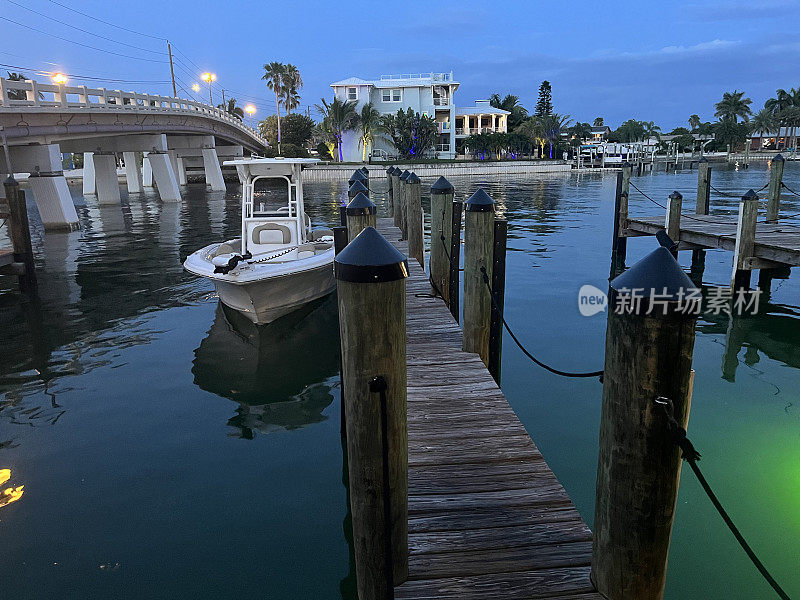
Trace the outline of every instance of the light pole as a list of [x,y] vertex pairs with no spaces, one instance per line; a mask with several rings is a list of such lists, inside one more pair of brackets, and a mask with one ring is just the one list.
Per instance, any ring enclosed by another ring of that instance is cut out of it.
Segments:
[[251,127],[253,127],[253,116],[256,112],[256,107],[252,104],[247,104],[244,109],[245,112],[250,116],[251,122]]
[[208,83],[209,93],[210,105],[213,106],[213,100],[211,86],[212,82],[216,81],[216,74],[208,72],[206,72],[201,75],[202,80]]

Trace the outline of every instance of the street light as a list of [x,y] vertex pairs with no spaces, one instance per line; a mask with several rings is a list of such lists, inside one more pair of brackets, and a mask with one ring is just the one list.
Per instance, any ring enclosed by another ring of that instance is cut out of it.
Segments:
[[52,75],[51,80],[54,83],[58,85],[65,85],[68,81],[68,77],[65,75],[61,73],[56,73]]
[[252,125],[252,118],[254,114],[255,114],[257,110],[255,106],[252,104],[248,104],[244,107],[244,111],[251,117],[251,127]]
[[196,93],[200,92],[200,88],[199,84],[195,83],[192,86],[192,90]]
[[211,88],[211,83],[217,80],[216,74],[208,72],[206,72],[201,75],[202,80],[208,83],[210,103],[213,107],[213,100]]

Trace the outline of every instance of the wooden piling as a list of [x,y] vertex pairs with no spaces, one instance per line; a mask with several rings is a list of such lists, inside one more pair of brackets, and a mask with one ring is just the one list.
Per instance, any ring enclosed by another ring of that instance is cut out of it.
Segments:
[[464,311],[462,349],[479,355],[484,364],[488,365],[490,320],[491,316],[491,299],[489,290],[484,280],[483,268],[490,282],[492,278],[493,241],[494,233],[494,201],[483,189],[479,189],[466,201],[465,234],[464,297]]
[[[663,247],[657,249],[612,281],[606,339],[591,579],[600,595],[617,600],[657,600],[663,597],[668,552],[680,474],[680,452],[669,431],[665,414],[654,402],[659,395],[670,398],[674,404],[674,416],[679,426],[687,427],[691,394],[691,369],[696,317],[695,311],[681,312],[679,302],[694,286],[668,251]],[[640,302],[620,303],[624,290],[637,290],[645,299]],[[658,300],[650,305],[651,294],[658,295]]]
[[410,258],[415,258],[424,269],[425,265],[424,237],[423,222],[424,217],[421,202],[421,185],[419,177],[415,173],[411,173],[406,180],[406,207],[408,227],[408,252]]
[[698,180],[697,189],[696,214],[703,215],[708,215],[710,208],[710,192],[711,170],[711,166],[708,160],[703,156],[698,163]]
[[27,293],[35,291],[37,286],[35,268],[25,194],[13,176],[9,175],[4,182],[5,197],[9,207],[9,216],[7,226],[12,245],[14,263],[22,265],[21,271],[18,275],[20,290]]
[[402,216],[401,209],[401,196],[402,192],[401,187],[401,183],[399,178],[402,172],[395,166],[391,177],[392,181],[393,199],[392,214],[394,221],[394,225],[399,228],[401,227],[401,220]]
[[497,384],[500,385],[501,375],[504,301],[505,289],[506,257],[507,231],[508,222],[504,219],[495,218],[493,228],[493,248],[491,285],[496,302],[496,304],[492,302],[490,320],[488,370]]
[[770,169],[770,176],[766,214],[766,222],[771,223],[776,223],[779,217],[782,183],[785,161],[780,153],[772,159]]
[[460,266],[461,244],[461,227],[463,208],[463,203],[459,201],[454,201],[452,209],[451,237],[449,242],[450,246],[449,277],[449,298],[448,307],[456,322],[460,321],[459,317],[460,303]]
[[454,188],[450,182],[444,177],[439,177],[430,189],[431,207],[430,262],[430,280],[435,291],[441,295],[446,304],[450,306],[450,287],[449,246],[452,235],[452,228]]
[[[368,227],[336,257],[334,265],[337,282],[342,364],[343,391],[347,416],[347,452],[357,584],[359,598],[381,599],[392,598],[393,587],[406,580],[408,575],[408,446],[406,408],[406,346],[405,279],[408,274],[408,261],[372,227]],[[378,376],[386,381],[385,413],[381,397],[370,389]],[[388,444],[388,474],[384,469],[384,443]],[[389,502],[385,504],[387,484],[389,492]],[[385,420],[385,440],[382,430],[382,419]]]
[[734,292],[743,289],[749,289],[752,271],[752,267],[746,263],[753,256],[758,212],[758,196],[751,188],[742,198],[740,202],[736,234],[736,241],[734,250],[731,288]]
[[369,180],[368,176],[364,174],[364,172],[360,169],[358,169],[353,172],[348,182],[348,186],[352,186],[355,181],[359,181],[369,190]]
[[400,216],[400,220],[399,227],[401,231],[403,240],[408,240],[407,219],[407,188],[406,181],[411,172],[405,169],[399,176],[400,192],[400,204],[399,208]]
[[363,192],[359,192],[350,202],[346,208],[348,240],[351,243],[365,227],[376,227],[377,211],[376,206]]
[[[670,238],[677,244],[680,238],[680,228],[682,205],[683,197],[679,192],[675,191],[668,197],[668,202],[665,220],[665,229]],[[673,251],[673,255],[677,258],[677,248]]]
[[392,184],[392,177],[395,167],[391,166],[386,169],[387,187],[387,194],[389,213],[390,216],[394,214],[394,202]]
[[615,195],[614,222],[613,224],[612,245],[611,278],[615,277],[624,270],[627,251],[627,238],[622,234],[627,227],[628,209],[628,195],[622,193],[627,183],[629,187],[629,176],[626,182],[624,173],[620,172],[617,176]]

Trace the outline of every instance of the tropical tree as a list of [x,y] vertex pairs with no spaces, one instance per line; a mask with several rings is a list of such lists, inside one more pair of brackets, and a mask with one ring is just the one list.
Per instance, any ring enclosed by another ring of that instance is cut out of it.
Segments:
[[579,143],[591,137],[592,133],[592,126],[588,123],[576,122],[573,126],[569,128],[569,132],[573,139],[577,140]]
[[593,126],[596,127],[602,127],[605,125],[604,122],[604,118],[602,117],[596,117],[593,122]]
[[274,92],[276,100],[277,118],[277,141],[278,151],[280,154],[281,136],[281,131],[280,122],[281,116],[280,109],[284,92],[283,86],[285,78],[285,65],[279,62],[274,61],[264,65],[264,74],[261,78],[266,81],[267,87]]
[[284,66],[281,85],[283,92],[283,103],[288,115],[294,109],[299,106],[300,98],[299,91],[303,86],[303,81],[299,71],[295,65],[289,63]]
[[701,122],[699,115],[695,114],[693,114],[689,117],[688,122],[692,131],[696,130],[699,126]]
[[535,116],[541,117],[553,114],[552,91],[550,82],[546,80],[540,84],[538,99],[535,109]]
[[242,108],[237,105],[237,100],[234,98],[229,98],[225,104],[220,104],[216,107],[239,119],[243,121],[245,114]]
[[492,134],[488,133],[478,133],[468,136],[464,141],[465,146],[469,148],[473,155],[477,157],[481,160],[484,160],[489,157],[489,154],[492,149]]
[[396,114],[384,115],[380,117],[381,127],[390,137],[401,158],[409,158],[420,157],[434,148],[438,132],[438,125],[434,119],[426,115],[422,115],[414,111],[409,107],[405,112],[400,108]]
[[748,121],[752,111],[750,107],[752,100],[744,97],[745,92],[735,90],[732,92],[725,92],[721,101],[715,104],[715,115],[721,120],[730,120],[737,124],[739,116],[744,121]]
[[731,118],[723,118],[714,125],[714,129],[715,141],[719,146],[724,147],[729,143],[732,147],[736,147],[746,141],[749,130],[749,123],[739,123]]
[[[290,143],[300,147],[304,147],[312,137],[315,128],[315,124],[313,120],[304,114],[298,113],[292,113],[287,115],[281,120],[282,134],[282,143],[286,145]],[[258,126],[261,134],[269,141],[270,145],[276,145],[277,141],[277,115],[270,115],[258,123]]]
[[527,138],[530,144],[539,148],[539,158],[543,157],[544,153],[544,147],[547,141],[547,139],[545,135],[544,126],[542,119],[534,116],[526,121],[519,127],[518,132]]
[[569,115],[561,115],[555,113],[542,117],[542,125],[544,136],[549,146],[549,158],[554,159],[554,148],[561,139],[562,132],[566,132],[571,125],[572,121]]
[[684,150],[688,149],[693,151],[694,147],[694,137],[689,129],[682,127],[677,127],[669,133],[670,136],[674,136],[672,141],[678,145],[679,149]]
[[796,129],[800,122],[800,89],[791,88],[789,92],[783,89],[776,90],[776,97],[768,99],[765,103],[765,108],[770,110],[775,116],[777,120],[775,125],[778,129],[782,126],[787,128],[787,137],[791,142],[785,139],[785,146],[789,146],[789,143],[796,148],[797,142]]
[[[9,90],[7,93],[9,100],[26,100],[27,96],[25,90]],[[7,79],[11,81],[25,81],[30,79],[28,76],[20,72],[7,72]],[[39,98],[43,100],[44,96],[43,93],[39,92]]]
[[750,124],[752,133],[758,133],[761,138],[767,133],[774,131],[778,122],[776,115],[770,109],[766,107],[755,113]]
[[609,136],[616,141],[627,143],[642,141],[648,138],[648,132],[647,123],[633,119],[629,119],[624,122]]
[[528,112],[526,108],[519,103],[519,98],[515,95],[509,94],[501,99],[500,95],[496,93],[490,96],[489,102],[493,107],[510,112],[508,116],[508,132],[513,131],[523,122],[528,118]]
[[660,140],[661,132],[661,128],[652,121],[647,122],[641,122],[644,130],[644,136],[642,142],[653,138]]
[[366,162],[367,146],[372,147],[374,144],[374,136],[382,129],[381,122],[381,116],[379,112],[374,106],[372,102],[367,102],[362,108],[359,121],[360,134],[359,139],[359,144],[362,148],[362,160]]
[[342,141],[344,132],[355,129],[358,126],[359,116],[356,110],[356,101],[342,101],[338,97],[334,97],[330,103],[323,98],[321,100],[322,104],[316,104],[315,108],[323,117],[323,122],[327,121],[326,127],[335,140],[338,151],[338,160],[343,162]]

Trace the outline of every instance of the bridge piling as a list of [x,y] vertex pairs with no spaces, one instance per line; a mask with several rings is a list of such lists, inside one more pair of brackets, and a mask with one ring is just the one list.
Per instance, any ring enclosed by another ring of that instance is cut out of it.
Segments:
[[84,196],[96,194],[96,181],[94,161],[92,152],[83,152],[83,178],[82,183]]
[[147,155],[152,169],[153,176],[159,192],[160,197],[162,201],[179,201],[181,200],[179,187],[169,155],[163,152],[152,152]]
[[129,193],[140,193],[142,190],[142,171],[138,163],[138,156],[136,152],[123,152],[123,159],[125,168],[127,189]]
[[142,183],[143,187],[153,188],[153,174],[151,165],[150,161],[148,157],[148,152],[143,152],[142,173]]
[[117,170],[116,154],[107,152],[95,152],[92,157],[94,166],[96,185],[96,191],[99,204],[119,204],[121,200]]
[[202,153],[206,183],[210,186],[212,191],[225,191],[226,188],[219,160],[215,148],[203,148]]

